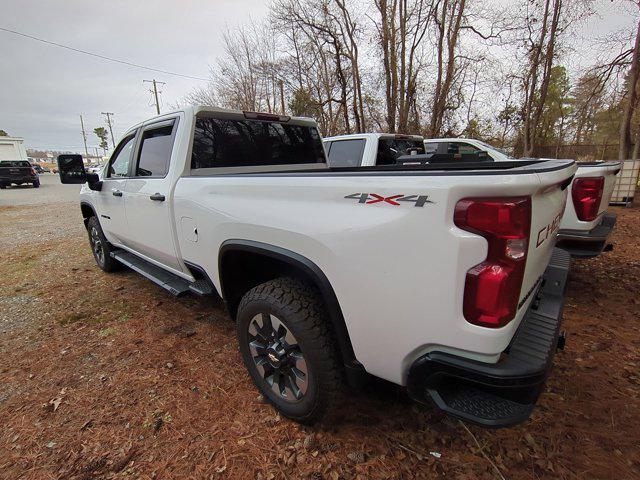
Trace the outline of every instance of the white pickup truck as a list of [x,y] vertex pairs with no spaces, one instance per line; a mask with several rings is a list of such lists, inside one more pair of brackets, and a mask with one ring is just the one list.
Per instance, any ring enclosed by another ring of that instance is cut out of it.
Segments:
[[240,353],[254,384],[283,415],[303,423],[316,422],[339,397],[343,384],[360,385],[371,375],[406,387],[411,398],[428,404],[431,397],[439,408],[459,418],[487,426],[510,426],[528,418],[542,390],[557,347],[564,345],[560,330],[564,289],[570,256],[555,247],[556,233],[576,167],[573,161],[527,161],[492,163],[481,166],[454,166],[328,168],[321,138],[312,119],[200,107],[190,107],[148,120],[128,130],[100,175],[86,173],[80,155],[62,155],[57,159],[62,183],[81,183],[80,204],[95,261],[107,273],[123,263],[175,294],[220,294],[236,324]]
[[[577,257],[593,257],[599,255],[603,250],[612,248],[607,239],[612,231],[616,222],[616,214],[606,211],[612,196],[617,175],[621,169],[620,161],[596,161],[594,162],[580,162],[570,189],[571,199],[562,220],[558,236],[558,247],[565,249]],[[440,138],[436,139],[424,139],[426,155],[436,154],[471,155],[485,152],[491,160],[498,162],[515,160],[508,153],[479,140],[464,138]]]

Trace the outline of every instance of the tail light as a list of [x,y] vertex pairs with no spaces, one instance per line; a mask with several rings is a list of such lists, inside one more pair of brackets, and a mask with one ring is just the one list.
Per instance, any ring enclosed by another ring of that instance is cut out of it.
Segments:
[[464,294],[463,310],[466,320],[473,324],[496,329],[507,324],[515,317],[525,269],[531,221],[531,197],[510,197],[508,198],[471,198],[460,200],[455,207],[454,222],[459,228],[483,236],[488,241],[488,254],[486,260],[467,271]]
[[31,174],[32,176],[36,176],[37,174],[37,173],[34,168],[31,168]]
[[582,221],[593,221],[597,216],[603,193],[604,185],[604,176],[598,177],[584,177],[575,179],[573,183],[572,192],[572,198],[577,217]]

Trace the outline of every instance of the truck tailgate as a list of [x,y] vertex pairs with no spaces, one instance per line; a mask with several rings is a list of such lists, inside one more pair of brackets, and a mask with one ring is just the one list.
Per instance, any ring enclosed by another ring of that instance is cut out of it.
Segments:
[[[607,162],[596,167],[592,167],[598,174],[603,173],[604,175],[605,181],[601,203],[600,202],[598,213],[602,214],[606,211],[612,196],[616,180],[616,176],[621,169],[621,165],[620,162]],[[581,170],[580,164],[578,164],[578,174]]]
[[569,191],[568,187],[575,169],[569,168],[558,171],[539,173],[540,187],[536,193],[531,197],[532,213],[530,234],[526,265],[520,297],[519,309],[523,308],[528,304],[527,300],[531,298],[550,260],[556,241],[556,234],[559,228],[566,204]]

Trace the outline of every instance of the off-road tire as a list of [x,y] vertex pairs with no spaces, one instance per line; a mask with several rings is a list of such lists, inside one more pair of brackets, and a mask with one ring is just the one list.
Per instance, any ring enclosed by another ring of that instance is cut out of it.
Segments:
[[[331,407],[339,402],[344,384],[336,347],[329,326],[329,318],[321,297],[316,288],[297,279],[282,277],[261,284],[248,291],[243,297],[238,308],[237,317],[237,335],[243,361],[253,381],[264,397],[283,415],[302,424],[312,424],[320,420]],[[308,372],[306,392],[296,404],[286,400],[274,392],[258,370],[249,347],[249,326],[255,316],[262,313],[273,315],[293,334],[304,358]]]
[[[110,255],[113,248],[104,235],[99,222],[95,216],[91,216],[87,222],[87,230],[93,255],[97,265],[105,272],[112,272],[118,270],[122,265]],[[92,235],[96,235],[100,242],[99,250],[102,250],[102,255],[99,254],[95,245],[95,241],[92,239]]]
[[38,181],[39,182],[34,182],[33,185],[34,188],[39,188],[40,186],[40,182]]
[[6,189],[7,187],[8,186],[4,184],[0,184],[0,189]]

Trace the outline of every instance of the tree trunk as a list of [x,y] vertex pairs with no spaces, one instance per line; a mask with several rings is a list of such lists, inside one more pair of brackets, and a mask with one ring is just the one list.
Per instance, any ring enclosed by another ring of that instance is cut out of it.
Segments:
[[640,71],[640,22],[639,22],[635,40],[631,66],[628,82],[627,91],[627,97],[620,126],[619,147],[619,159],[622,160],[628,159],[631,152],[632,143],[631,123],[637,101],[637,90]]

